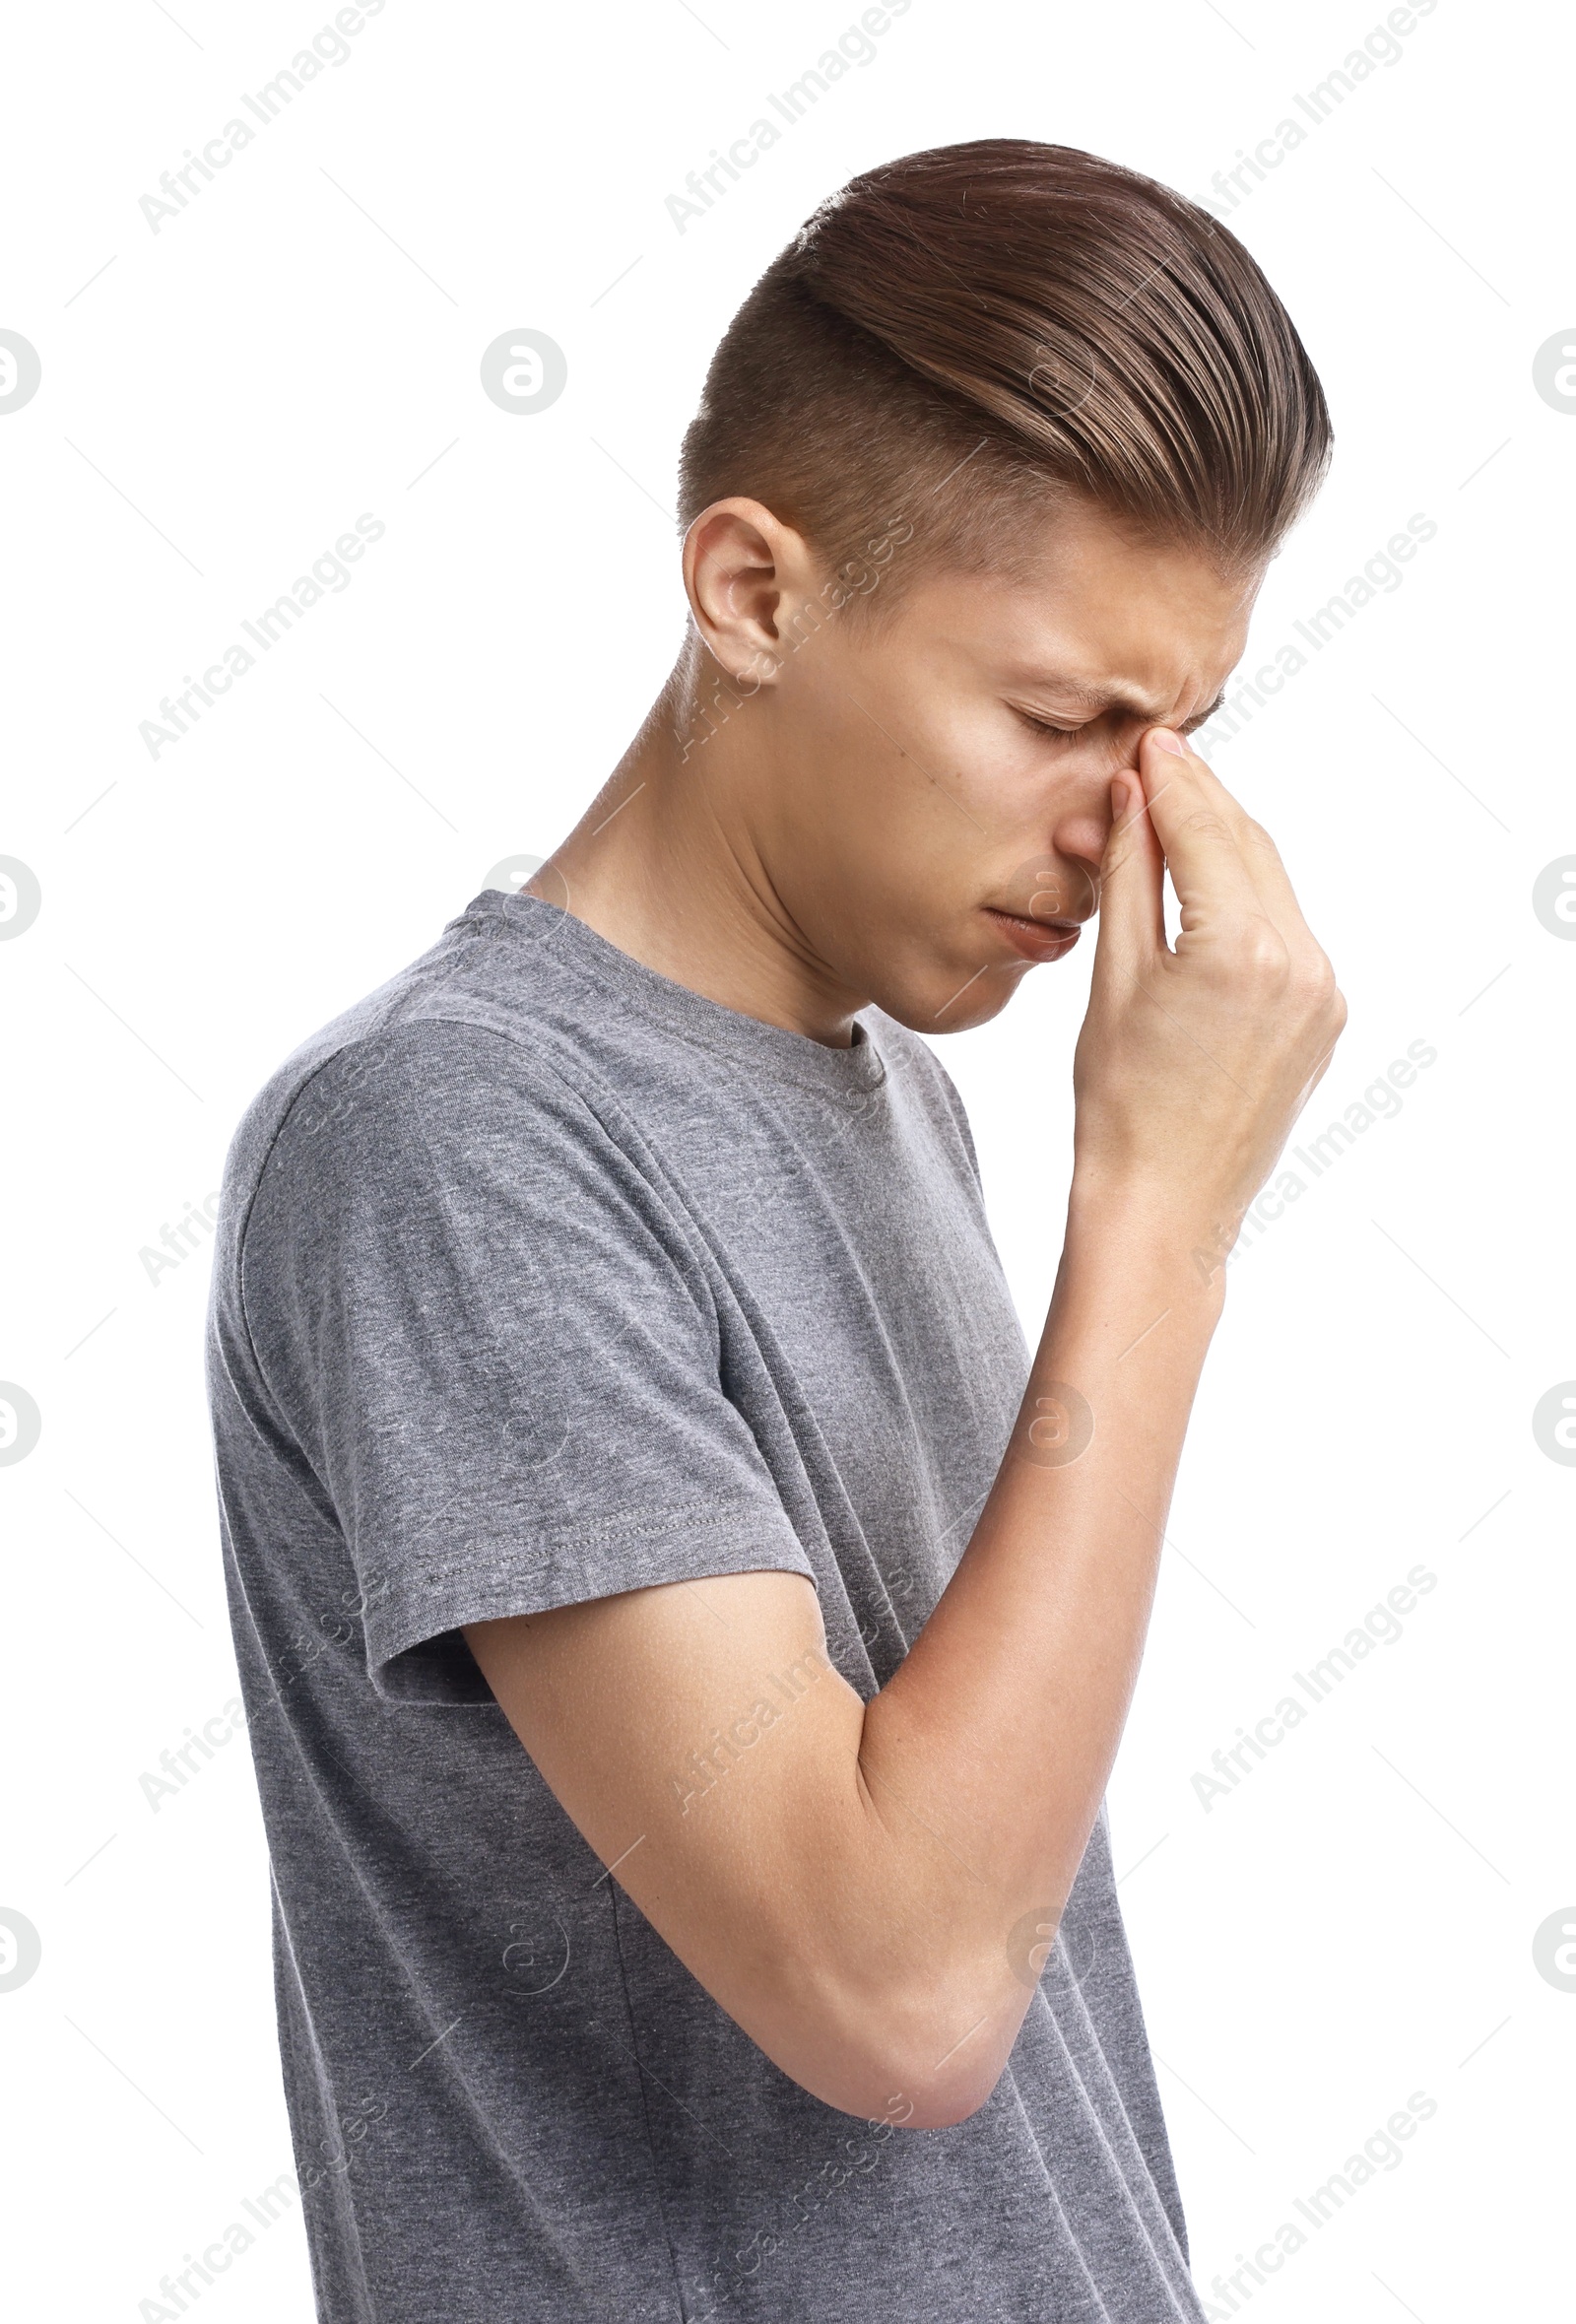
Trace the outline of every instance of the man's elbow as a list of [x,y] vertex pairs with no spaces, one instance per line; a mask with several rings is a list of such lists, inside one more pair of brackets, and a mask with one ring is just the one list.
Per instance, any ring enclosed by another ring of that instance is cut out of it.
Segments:
[[789,2076],[821,2101],[867,2122],[912,2131],[959,2127],[988,2103],[1000,2081],[1024,2012],[1021,1988],[1006,1996],[993,1977],[907,1992],[891,1988],[855,1998],[822,1996],[796,2011],[775,2058]]
[[881,2063],[844,2058],[828,2065],[819,2061],[784,2067],[792,2079],[822,2102],[870,2124],[913,2131],[949,2129],[960,2126],[988,2105],[1005,2070],[1006,2055],[972,2063],[965,2071],[939,2067],[928,2057],[903,2062],[895,2052],[885,2052]]

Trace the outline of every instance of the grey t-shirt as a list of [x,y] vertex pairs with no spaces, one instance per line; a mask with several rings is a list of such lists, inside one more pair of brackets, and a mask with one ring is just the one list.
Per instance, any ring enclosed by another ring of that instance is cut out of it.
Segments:
[[296,1050],[246,1111],[227,1163],[209,1324],[210,1382],[227,1584],[273,1868],[276,1983],[285,2082],[320,2309],[328,2324],[1197,2324],[1179,2202],[1100,1820],[1007,2071],[985,2107],[959,2126],[919,2132],[842,2114],[801,2090],[710,2000],[584,1842],[511,1731],[459,1633],[460,1626],[649,1585],[775,1566],[815,1582],[833,1663],[867,1700],[894,1672],[956,1564],[1000,1459],[1029,1361],[990,1237],[962,1104],[926,1044],[875,1008],[840,1051],[743,1016],[661,977],[539,898],[484,891],[418,961]]

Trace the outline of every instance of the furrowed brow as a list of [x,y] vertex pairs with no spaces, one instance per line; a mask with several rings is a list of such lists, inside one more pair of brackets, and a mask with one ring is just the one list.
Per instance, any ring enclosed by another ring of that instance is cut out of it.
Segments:
[[1095,713],[1118,709],[1132,716],[1153,722],[1156,714],[1145,699],[1120,687],[1086,686],[1057,674],[1040,674],[1029,682],[1032,687],[1055,695],[1080,708]]
[[[1165,722],[1149,701],[1121,688],[1089,687],[1061,677],[1048,675],[1037,681],[1044,689],[1092,713],[1101,713],[1115,709],[1150,724]],[[1213,701],[1183,722],[1178,731],[1185,733],[1196,731],[1217,712],[1227,697],[1223,686]]]

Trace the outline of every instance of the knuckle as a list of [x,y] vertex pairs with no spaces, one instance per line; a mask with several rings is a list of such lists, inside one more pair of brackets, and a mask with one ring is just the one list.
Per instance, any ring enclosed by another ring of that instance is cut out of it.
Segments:
[[1234,948],[1234,963],[1239,973],[1258,982],[1278,986],[1283,982],[1287,967],[1287,954],[1285,944],[1279,931],[1267,918],[1256,916],[1243,921],[1236,932]]
[[1217,809],[1200,803],[1188,809],[1182,817],[1178,828],[1181,834],[1205,838],[1229,838],[1232,834],[1227,820]]
[[1313,1009],[1322,1013],[1328,1013],[1339,996],[1333,964],[1323,951],[1315,950],[1300,962],[1295,973],[1296,988]]

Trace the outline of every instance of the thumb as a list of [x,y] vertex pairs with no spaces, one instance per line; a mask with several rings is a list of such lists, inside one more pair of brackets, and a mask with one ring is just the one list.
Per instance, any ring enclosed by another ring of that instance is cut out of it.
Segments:
[[1164,857],[1149,814],[1142,774],[1135,767],[1119,771],[1111,780],[1112,822],[1102,858],[1097,954],[1109,954],[1133,968],[1165,945],[1163,901]]

